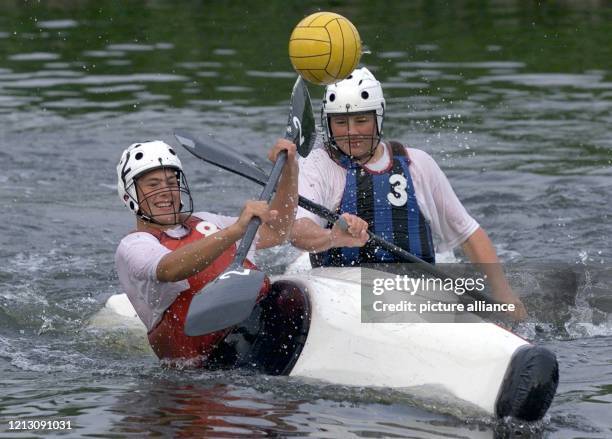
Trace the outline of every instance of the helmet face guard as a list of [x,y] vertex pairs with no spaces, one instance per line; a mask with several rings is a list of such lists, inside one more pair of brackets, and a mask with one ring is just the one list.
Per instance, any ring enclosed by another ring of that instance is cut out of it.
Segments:
[[[324,144],[332,158],[337,161],[347,157],[352,161],[364,164],[368,162],[373,156],[379,143],[382,139],[381,128],[378,124],[378,118],[376,112],[374,110],[365,112],[322,115],[322,126],[327,126],[323,129],[328,131],[327,139]],[[351,123],[349,116],[357,117],[361,115],[372,115],[375,121],[375,132],[371,134],[350,134],[349,124]],[[334,135],[332,128],[333,123],[331,118],[344,117],[347,125],[347,133],[344,135]],[[369,143],[370,145],[367,152],[365,152],[360,155],[356,155],[352,149],[364,143]]]
[[[383,135],[383,127],[385,103],[381,85],[366,67],[356,70],[344,80],[327,87],[321,110],[321,124],[323,131],[323,142],[332,159],[348,158],[353,161],[366,162],[372,157]],[[331,117],[343,115],[348,116],[373,113],[375,114],[376,130],[376,135],[354,135],[338,137],[333,134],[331,127]],[[369,152],[356,156],[351,153],[352,144],[371,140],[372,144]],[[343,151],[339,146],[339,141],[345,147]]]
[[[171,225],[180,223],[193,212],[193,202],[186,179],[183,172],[181,163],[173,149],[163,141],[152,141],[133,144],[124,151],[117,167],[118,183],[118,194],[126,206],[130,210],[142,220],[160,225]],[[146,191],[141,187],[137,187],[137,183],[140,178],[155,170],[163,170],[163,176],[158,187],[153,186]],[[167,209],[172,206],[172,212],[155,213],[159,210]],[[155,202],[164,204],[163,207],[155,206]],[[139,198],[139,192],[146,194]],[[169,202],[171,206],[164,206]]]
[[[137,201],[139,208],[136,215],[145,221],[161,225],[173,225],[178,224],[184,221],[186,215],[188,218],[193,212],[193,202],[187,182],[183,172],[179,169],[167,167],[158,168],[164,171],[162,175],[166,175],[170,174],[176,179],[176,183],[167,183],[158,188],[148,191],[142,187],[136,187]],[[155,205],[161,201],[165,204],[170,204],[171,212],[158,212],[159,208]],[[139,182],[139,175],[133,179],[133,184],[138,186]],[[147,171],[145,175],[151,172]]]

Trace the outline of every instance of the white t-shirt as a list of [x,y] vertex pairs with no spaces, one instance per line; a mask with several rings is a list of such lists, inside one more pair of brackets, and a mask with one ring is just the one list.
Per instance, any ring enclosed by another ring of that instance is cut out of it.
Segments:
[[[149,331],[159,322],[165,310],[171,305],[181,292],[189,288],[188,280],[184,280],[176,282],[161,282],[157,280],[156,271],[160,260],[171,251],[160,243],[152,234],[144,232],[135,232],[124,237],[119,244],[115,256],[115,263],[120,283],[139,316]],[[207,236],[231,225],[236,222],[237,218],[213,214],[205,212],[197,212],[192,215],[203,220],[195,228],[200,232]],[[189,230],[180,225],[173,229],[165,231],[168,235],[178,238],[185,235]],[[253,260],[256,237],[247,255],[248,259]]]
[[[429,222],[436,245],[437,252],[441,253],[449,251],[463,242],[478,229],[479,225],[468,213],[457,197],[445,175],[431,156],[422,150],[406,148],[410,162],[410,172],[418,205],[425,218]],[[324,148],[316,148],[306,158],[300,158],[299,187],[299,194],[335,212],[340,205],[345,186],[347,170],[334,162]],[[375,162],[369,163],[364,167],[374,171],[380,171],[387,168],[391,160],[389,149],[385,146],[383,156]],[[324,227],[327,221],[300,207],[297,213],[297,219],[307,218]]]

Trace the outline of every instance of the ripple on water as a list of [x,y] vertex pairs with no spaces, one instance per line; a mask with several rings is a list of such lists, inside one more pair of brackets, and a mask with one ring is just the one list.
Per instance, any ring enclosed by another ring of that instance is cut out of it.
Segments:
[[408,56],[408,53],[404,51],[385,51],[381,52],[378,52],[376,55],[377,57],[385,59],[394,59],[403,58]]
[[524,74],[488,76],[484,76],[477,79],[467,81],[467,84],[473,85],[484,84],[495,82],[507,82],[519,85],[537,87],[557,87],[561,86],[587,89],[592,88],[597,88],[596,86],[602,79],[604,75],[598,74],[556,74],[552,73],[540,74],[526,73]]
[[46,61],[59,59],[61,57],[58,53],[42,52],[34,52],[30,53],[24,53],[12,55],[7,58],[12,61]]
[[106,46],[106,50],[111,51],[136,52],[147,51],[151,51],[155,49],[155,45],[145,44],[123,43],[121,44],[111,44]]
[[415,46],[415,49],[418,51],[426,51],[424,52],[436,51],[440,49],[439,45],[435,44],[419,44]]
[[117,50],[88,50],[83,52],[83,56],[98,58],[108,58],[121,57],[125,56],[126,52]]
[[275,72],[263,71],[247,70],[246,72],[247,76],[255,77],[270,78],[295,78],[296,74],[292,71],[277,71]]
[[186,77],[180,75],[168,74],[137,74],[115,75],[84,75],[74,72],[65,72],[56,76],[54,71],[49,78],[23,78],[12,82],[8,81],[4,83],[12,88],[49,88],[61,85],[93,85],[125,83],[157,83],[187,81]]
[[68,69],[74,65],[74,63],[58,62],[48,62],[50,63],[46,63],[42,66],[46,69]]
[[39,97],[28,97],[24,96],[20,97],[14,96],[0,96],[0,109],[5,108],[12,112],[12,109],[15,108],[26,106],[33,103],[41,102],[43,100]]
[[146,87],[140,84],[124,84],[122,85],[101,86],[97,87],[89,87],[85,88],[85,92],[96,94],[123,93],[126,92],[136,92],[144,90]]
[[215,68],[222,67],[223,63],[215,61],[200,61],[196,62],[180,62],[175,65],[179,67],[190,69],[197,69],[207,67]]
[[62,29],[78,27],[78,22],[74,20],[70,19],[64,19],[60,20],[45,20],[36,22],[37,27],[44,29]]
[[197,77],[211,78],[220,76],[219,72],[215,71],[200,71],[196,72],[196,74]]
[[214,50],[213,49],[213,54],[223,56],[231,56],[237,54],[237,52],[235,49],[227,48],[219,48]]
[[110,66],[127,66],[132,64],[132,61],[130,60],[113,59],[105,61],[106,64]]
[[526,67],[526,64],[522,62],[510,61],[500,61],[478,62],[449,62],[419,61],[412,61],[408,62],[399,62],[395,65],[400,68],[407,67],[418,69],[457,69],[455,70],[470,69],[520,69]]
[[230,85],[226,86],[219,86],[215,87],[216,90],[224,92],[237,93],[247,93],[252,91],[253,89],[252,87],[242,86],[233,86]]

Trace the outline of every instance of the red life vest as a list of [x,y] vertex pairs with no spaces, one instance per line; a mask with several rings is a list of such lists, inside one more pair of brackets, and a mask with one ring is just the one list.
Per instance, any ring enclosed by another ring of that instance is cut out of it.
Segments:
[[[180,360],[182,366],[193,366],[198,367],[206,364],[206,360],[214,349],[231,331],[233,327],[212,333],[199,336],[187,336],[184,332],[184,326],[187,312],[193,296],[223,272],[233,261],[236,251],[236,245],[234,244],[227,249],[211,264],[203,270],[188,278],[189,288],[181,293],[168,309],[164,313],[161,320],[148,334],[149,341],[156,355],[163,360],[170,360],[170,364],[177,363],[172,360]],[[147,231],[159,240],[161,244],[173,251],[185,245],[204,238],[216,230],[216,226],[206,222],[192,215],[184,224],[189,230],[188,234],[180,238],[174,238],[161,231]],[[260,293],[258,300],[265,296],[269,290],[269,281],[266,277],[266,281]],[[254,264],[246,260],[243,267],[257,269]]]

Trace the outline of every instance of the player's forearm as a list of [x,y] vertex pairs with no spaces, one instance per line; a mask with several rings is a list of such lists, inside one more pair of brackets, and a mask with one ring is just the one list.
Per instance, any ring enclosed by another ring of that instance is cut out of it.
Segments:
[[498,263],[498,258],[495,249],[487,234],[480,226],[462,245],[463,250],[472,263]]
[[184,246],[165,255],[160,261],[156,270],[157,279],[161,282],[175,282],[186,279],[204,269],[214,262],[224,251],[242,237],[243,231],[235,224],[214,234]]
[[482,228],[478,228],[462,245],[463,250],[472,263],[479,264],[487,278],[493,293],[498,299],[508,293],[511,289],[498,258],[494,247],[486,232]]
[[288,240],[293,226],[298,205],[298,168],[296,163],[291,164],[287,163],[285,166],[279,182],[277,190],[270,204],[270,209],[278,211],[278,217],[274,220],[262,225],[259,231],[260,235],[260,241],[266,245],[258,245],[258,247],[269,247],[280,244]]
[[332,247],[332,233],[330,229],[326,229],[313,222],[312,220],[306,218],[302,218],[295,221],[291,233],[291,244],[298,248],[313,253],[324,251]]

